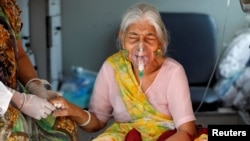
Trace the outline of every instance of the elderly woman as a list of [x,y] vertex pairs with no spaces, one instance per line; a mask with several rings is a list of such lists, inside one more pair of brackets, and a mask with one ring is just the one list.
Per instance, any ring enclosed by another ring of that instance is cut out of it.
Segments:
[[[125,12],[121,22],[118,40],[120,50],[106,59],[98,74],[90,103],[89,111],[83,110],[60,97],[50,101],[55,104],[59,103],[61,109],[53,112],[53,116],[69,116],[78,123],[81,128],[85,131],[93,132],[104,128],[110,118],[113,117],[115,122],[107,128],[104,132],[94,139],[94,141],[116,141],[133,140],[154,141],[158,140],[175,141],[191,141],[196,137],[195,118],[192,107],[187,79],[184,69],[177,61],[169,57],[164,57],[168,44],[168,35],[160,16],[159,12],[152,6],[148,4],[139,3],[134,5]],[[170,138],[168,134],[171,134]]]

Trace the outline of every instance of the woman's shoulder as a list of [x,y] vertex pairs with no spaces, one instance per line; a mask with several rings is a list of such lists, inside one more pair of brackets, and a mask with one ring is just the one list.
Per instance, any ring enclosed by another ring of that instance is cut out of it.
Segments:
[[176,60],[170,57],[166,57],[164,61],[163,66],[174,67],[178,67],[176,68],[180,67],[183,67],[182,64],[181,64]]
[[102,73],[101,74],[109,75],[114,73],[114,70],[111,65],[107,60],[105,60],[102,65],[98,73],[98,74]]
[[170,57],[166,57],[164,61],[161,68],[161,74],[167,75],[167,74],[171,75],[176,74],[185,73],[185,71],[181,63],[180,63],[176,60]]

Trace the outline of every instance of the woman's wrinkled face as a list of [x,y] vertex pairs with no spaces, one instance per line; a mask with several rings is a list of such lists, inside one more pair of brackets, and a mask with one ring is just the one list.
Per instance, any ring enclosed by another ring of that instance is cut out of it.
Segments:
[[160,42],[159,41],[157,37],[155,28],[146,21],[140,21],[130,25],[125,32],[123,38],[123,48],[129,51],[133,48],[138,46],[140,43],[145,47],[149,48],[150,50],[155,51],[160,48],[159,45]]
[[[123,49],[127,50],[129,52],[129,56],[128,57],[131,62],[135,61],[136,58],[143,56],[148,62],[145,63],[151,62],[154,58],[154,53],[156,50],[161,48],[159,40],[157,37],[156,31],[154,27],[146,21],[140,21],[130,25],[125,32],[121,35],[120,35],[123,47]],[[141,50],[141,54],[140,52]]]

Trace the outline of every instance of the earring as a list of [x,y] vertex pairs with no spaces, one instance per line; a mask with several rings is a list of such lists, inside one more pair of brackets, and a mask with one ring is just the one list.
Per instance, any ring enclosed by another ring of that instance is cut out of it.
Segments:
[[157,56],[161,56],[162,58],[163,54],[161,49],[158,49],[153,53]]

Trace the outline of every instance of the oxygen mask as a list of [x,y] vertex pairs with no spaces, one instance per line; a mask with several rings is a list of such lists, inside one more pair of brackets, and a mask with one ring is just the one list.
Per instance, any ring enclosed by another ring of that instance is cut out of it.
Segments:
[[138,46],[133,48],[132,51],[132,63],[134,67],[138,69],[139,73],[139,77],[143,77],[144,73],[144,71],[145,65],[146,67],[149,62],[150,57],[152,53],[151,53],[150,49],[149,49],[146,47],[145,47],[140,43]]

